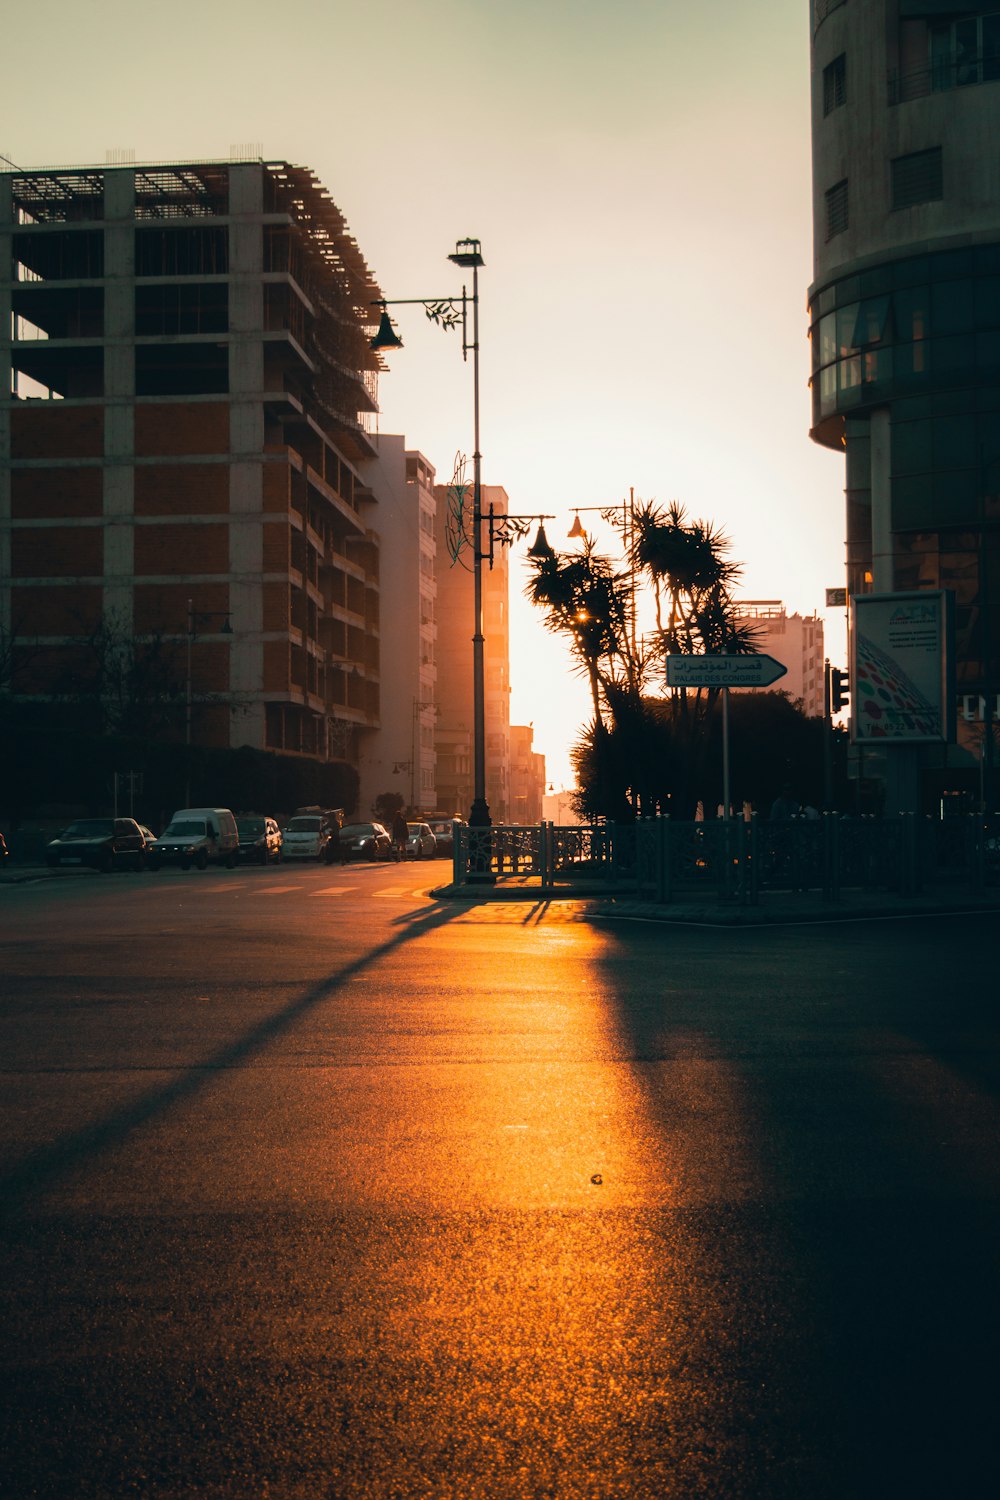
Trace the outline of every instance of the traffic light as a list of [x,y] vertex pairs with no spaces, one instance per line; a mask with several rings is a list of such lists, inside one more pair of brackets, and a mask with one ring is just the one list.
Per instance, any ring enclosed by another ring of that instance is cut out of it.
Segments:
[[834,715],[848,705],[850,695],[849,673],[843,669],[831,668],[831,711]]

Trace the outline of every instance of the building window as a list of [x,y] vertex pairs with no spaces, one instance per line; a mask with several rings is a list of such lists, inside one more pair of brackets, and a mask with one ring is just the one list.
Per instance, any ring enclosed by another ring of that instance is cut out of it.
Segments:
[[943,178],[942,151],[939,147],[932,149],[896,158],[891,161],[891,204],[893,211],[943,198]]
[[845,179],[826,192],[826,239],[829,240],[846,231],[848,227],[848,183]]
[[986,15],[972,16],[931,25],[929,31],[931,82],[932,89],[937,91],[1000,79],[1000,11]]
[[841,54],[825,67],[823,75],[823,99],[824,117],[845,104],[846,100],[846,54]]

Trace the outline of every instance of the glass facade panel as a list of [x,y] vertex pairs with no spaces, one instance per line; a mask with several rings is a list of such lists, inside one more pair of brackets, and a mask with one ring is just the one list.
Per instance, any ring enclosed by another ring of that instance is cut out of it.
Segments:
[[899,475],[918,473],[930,468],[932,451],[931,436],[931,424],[923,421],[892,423],[892,454],[893,472]]
[[837,344],[838,356],[843,357],[853,352],[856,346],[854,342],[854,334],[857,322],[858,304],[854,303],[840,308],[836,314]]
[[825,366],[837,357],[838,349],[836,331],[836,317],[833,313],[825,315],[820,321],[819,328],[818,355],[820,367]]
[[[943,398],[948,391],[963,405],[966,399],[959,388],[981,379],[996,380],[1000,371],[1000,246],[950,252],[887,264],[822,289],[813,299],[811,339],[815,420],[857,407],[904,397],[923,388]],[[837,313],[826,311],[835,297]],[[921,282],[913,280],[918,271],[927,279]]]
[[933,488],[936,525],[958,524],[977,525],[979,518],[979,504],[975,469],[938,471],[933,474]]
[[836,410],[837,390],[837,365],[830,365],[821,371],[819,377],[819,401],[820,415],[825,416],[830,414]]
[[976,334],[976,363],[978,371],[985,376],[994,376],[1000,373],[1000,332],[989,332]]
[[942,381],[957,375],[965,375],[972,369],[975,355],[975,341],[971,334],[953,337],[935,338],[931,341],[931,367],[935,376]]
[[840,402],[841,406],[855,404],[861,399],[861,361],[860,356],[855,356],[841,360],[838,367]]
[[890,300],[888,296],[869,298],[860,304],[853,334],[853,343],[859,347],[882,342],[889,332],[890,310]]
[[892,480],[892,526],[894,531],[903,531],[911,529],[923,529],[934,524],[935,519],[932,477],[930,473],[897,477]]
[[990,275],[980,275],[975,281],[975,327],[980,328],[1000,328],[1000,276]]
[[934,283],[931,289],[931,326],[935,334],[965,333],[975,327],[974,308],[974,281],[970,279]]

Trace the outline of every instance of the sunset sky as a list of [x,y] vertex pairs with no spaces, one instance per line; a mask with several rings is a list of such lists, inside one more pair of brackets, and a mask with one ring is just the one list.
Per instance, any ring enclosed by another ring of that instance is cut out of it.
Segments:
[[[109,150],[134,150],[137,161],[227,158],[234,149],[311,166],[340,208],[387,298],[425,297],[461,290],[462,274],[445,259],[460,236],[481,238],[482,477],[507,489],[514,512],[550,512],[549,541],[564,546],[574,508],[620,503],[633,487],[637,499],[680,502],[724,528],[745,568],[743,597],[782,599],[790,610],[823,612],[825,587],[843,585],[843,460],[810,444],[805,293],[811,277],[808,0],[724,0],[707,7],[674,0],[372,0],[350,5],[340,0],[176,0],[167,8],[104,0],[38,0],[6,14],[3,154],[22,167],[103,163]],[[473,451],[471,364],[463,365],[458,337],[425,323],[419,307],[395,310],[404,345],[381,382],[381,431],[402,433],[449,480],[456,453]],[[569,782],[568,748],[587,713],[587,692],[521,597],[522,567],[512,569],[512,719],[531,724],[555,785]],[[828,655],[843,663],[843,618],[828,613]]]

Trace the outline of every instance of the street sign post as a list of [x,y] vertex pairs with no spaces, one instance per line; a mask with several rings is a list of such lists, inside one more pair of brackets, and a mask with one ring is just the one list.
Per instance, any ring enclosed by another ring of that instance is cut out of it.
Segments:
[[771,656],[764,654],[737,655],[733,654],[709,655],[670,655],[666,657],[666,680],[668,686],[699,688],[756,688],[767,687],[786,674],[787,668]]
[[739,655],[733,654],[700,655],[670,655],[666,657],[666,681],[669,687],[722,689],[723,747],[723,819],[728,820],[730,816],[729,697],[729,688],[760,688],[769,686],[787,673],[787,668],[768,654]]

